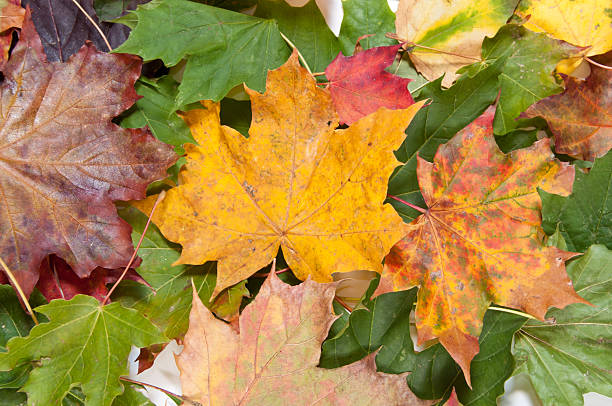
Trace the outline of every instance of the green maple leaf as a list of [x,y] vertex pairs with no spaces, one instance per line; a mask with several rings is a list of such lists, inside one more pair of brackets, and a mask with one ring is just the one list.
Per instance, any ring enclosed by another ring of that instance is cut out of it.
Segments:
[[[396,153],[397,158],[405,164],[393,173],[389,181],[389,194],[414,204],[424,206],[416,175],[417,155],[427,160],[432,160],[439,145],[445,143],[450,139],[460,130],[479,116],[496,99],[498,92],[498,76],[505,60],[501,59],[495,63],[480,71],[473,76],[463,75],[447,91],[441,88],[442,77],[431,82],[421,89],[417,100],[430,99],[431,103],[422,108],[413,119],[406,131],[406,139]],[[417,217],[420,213],[394,200],[388,200],[395,208],[405,221],[410,221]]]
[[612,341],[612,281],[611,277],[612,251],[601,245],[592,245],[584,256],[570,263],[567,269],[577,293],[594,305],[572,304],[562,310],[552,309],[546,314],[550,322],[545,323],[533,320],[528,321],[516,335],[514,353],[519,366],[515,373],[527,373],[544,405],[573,406],[583,404],[583,394],[593,391],[612,397],[612,353],[609,348]]
[[141,56],[145,61],[161,59],[166,66],[174,66],[185,58],[186,62],[184,73],[175,104],[176,108],[199,100],[208,99],[217,101],[223,98],[231,88],[244,82],[247,86],[258,91],[264,92],[267,71],[278,67],[286,61],[290,54],[290,49],[280,35],[276,21],[263,19],[194,2],[179,0],[156,0],[143,5],[118,21],[131,27],[132,31],[127,41],[114,51],[118,52],[131,53]]
[[459,72],[466,71],[472,74],[502,58],[506,61],[499,78],[501,89],[493,126],[495,134],[505,134],[519,126],[515,119],[531,105],[541,99],[561,92],[563,88],[552,74],[559,61],[577,54],[581,49],[568,43],[550,38],[545,34],[534,33],[519,25],[509,24],[502,27],[494,37],[484,39],[482,49],[482,56],[483,62],[474,64],[464,68]]
[[328,26],[315,1],[311,0],[302,7],[292,7],[283,0],[259,0],[255,15],[262,18],[276,20],[281,32],[288,37],[299,50],[312,70],[319,72],[324,70],[340,51],[340,43]]
[[352,55],[355,47],[356,42],[361,36],[373,34],[372,36],[362,39],[360,42],[363,49],[368,49],[373,47],[397,44],[395,40],[385,37],[385,33],[391,32],[395,32],[395,14],[390,9],[387,0],[346,0],[342,2],[344,14],[339,34],[339,39],[343,54],[347,56]]
[[124,391],[118,377],[127,373],[127,358],[132,345],[142,347],[167,341],[155,326],[135,310],[122,307],[118,302],[103,306],[92,296],[78,295],[70,300],[54,300],[50,303],[35,309],[49,318],[49,322],[42,323],[32,329],[27,337],[14,337],[7,344],[8,352],[0,354],[0,370],[4,371],[34,363],[34,367],[22,389],[28,395],[28,404],[51,405],[59,405],[73,387],[80,386],[86,398],[86,404],[98,406],[112,405],[114,399]]
[[513,359],[511,351],[512,337],[526,320],[521,316],[490,310],[485,314],[483,330],[479,339],[480,351],[471,363],[472,389],[468,387],[460,369],[441,345],[437,343],[421,352],[415,352],[410,335],[410,316],[416,297],[417,289],[384,294],[372,300],[368,299],[372,292],[372,287],[367,293],[362,305],[358,307],[349,315],[345,313],[336,321],[330,330],[329,338],[323,343],[320,363],[320,367],[335,368],[352,363],[377,350],[376,365],[380,372],[395,373],[411,372],[407,379],[408,384],[413,392],[418,396],[425,399],[447,399],[454,387],[463,405],[491,405],[503,392],[504,382],[513,372]]
[[[215,264],[211,261],[201,265],[172,265],[180,256],[180,246],[166,240],[155,225],[151,223],[139,250],[142,262],[137,271],[155,290],[154,291],[142,284],[125,280],[118,288],[112,299],[137,310],[148,318],[170,338],[178,337],[187,331],[192,300],[192,281],[200,298],[207,307],[212,308],[220,317],[238,312],[243,296],[248,296],[244,281],[219,294],[224,302],[214,304],[209,301],[216,284]],[[127,207],[119,210],[120,215],[133,227],[132,239],[136,242],[140,239],[147,217],[135,208]]]
[[184,154],[183,143],[195,143],[187,124],[175,113],[174,103],[178,93],[178,84],[171,76],[165,76],[155,80],[142,77],[136,82],[135,87],[137,94],[142,96],[122,119],[121,126],[125,128],[141,128],[147,125],[156,138],[168,144],[175,146],[175,152],[180,155]]
[[612,150],[603,157],[596,159],[591,170],[586,174],[580,171],[576,171],[576,177],[573,188],[573,193],[568,198],[540,191],[543,207],[542,211],[543,227],[547,234],[552,234],[558,226],[567,244],[568,250],[584,252],[591,244],[603,244],[612,250]]

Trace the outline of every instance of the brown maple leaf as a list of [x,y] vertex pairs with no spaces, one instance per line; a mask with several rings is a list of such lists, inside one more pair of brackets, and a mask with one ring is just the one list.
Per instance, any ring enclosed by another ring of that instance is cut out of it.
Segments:
[[363,117],[373,113],[381,107],[392,109],[405,109],[414,103],[407,86],[411,80],[396,76],[384,70],[393,63],[401,45],[376,47],[366,50],[349,57],[339,54],[325,70],[325,74],[329,80],[330,93],[341,123],[351,124]]
[[567,154],[580,159],[592,161],[596,158],[605,155],[612,147],[612,71],[593,66],[590,75],[585,81],[576,79],[572,77],[564,77],[566,89],[562,94],[551,96],[539,101],[527,109],[523,116],[528,117],[542,116],[547,121],[555,139],[555,152],[563,154]]
[[[203,101],[204,109],[189,110],[184,117],[199,145],[186,144],[187,164],[181,174],[179,186],[169,190],[153,216],[153,221],[167,238],[184,246],[178,263],[197,264],[218,260],[216,293],[248,277],[272,261],[281,246],[287,263],[299,279],[305,280],[309,275],[318,282],[332,281],[332,273],[362,269],[381,272],[383,257],[403,233],[401,219],[391,206],[384,203],[389,175],[398,163],[393,154],[404,138],[404,130],[423,103],[415,104],[404,110],[380,109],[343,130],[336,130],[338,121],[328,90],[319,88],[311,75],[299,65],[295,52],[285,65],[268,73],[266,93],[247,90],[251,98],[253,116],[248,139],[229,127],[219,125],[219,105]],[[155,196],[136,206],[149,213]]]
[[556,160],[550,150],[549,139],[542,139],[530,147],[504,154],[497,147],[492,132],[492,114],[489,110],[485,115],[459,133],[446,144],[440,146],[432,164],[419,157],[417,171],[420,188],[428,208],[408,226],[408,233],[391,251],[386,260],[381,280],[382,290],[401,290],[419,285],[416,313],[418,337],[420,343],[437,337],[461,367],[469,384],[470,361],[478,351],[478,337],[481,331],[484,314],[491,302],[520,309],[542,319],[550,306],[561,308],[571,303],[584,302],[574,291],[565,270],[565,261],[576,254],[543,245],[540,214],[541,204],[537,188],[564,195],[570,194],[574,176],[574,167]]
[[40,41],[27,11],[20,40],[3,70],[4,78],[0,90],[0,255],[14,273],[23,290],[28,294],[37,282],[41,260],[50,254],[56,254],[67,262],[79,277],[85,277],[98,266],[111,269],[125,266],[133,253],[130,225],[118,217],[113,200],[143,199],[146,186],[153,180],[163,178],[166,170],[176,159],[171,147],[158,141],[147,131],[139,129],[125,130],[111,122],[112,118],[133,104],[138,97],[132,86],[140,73],[141,62],[137,57],[121,54],[111,55],[99,52],[90,44],[86,45],[66,63],[47,63]]
[[309,280],[297,286],[290,286],[281,281],[272,271],[254,300],[240,315],[238,334],[227,324],[217,319],[201,302],[195,291],[190,318],[190,326],[184,340],[185,348],[177,358],[184,396],[203,405],[346,405],[365,406],[424,405],[432,402],[419,400],[407,388],[405,374],[397,375],[377,373],[373,354],[360,361],[344,367],[335,369],[318,368],[321,346],[335,317],[331,305],[334,295],[336,284],[320,284]]

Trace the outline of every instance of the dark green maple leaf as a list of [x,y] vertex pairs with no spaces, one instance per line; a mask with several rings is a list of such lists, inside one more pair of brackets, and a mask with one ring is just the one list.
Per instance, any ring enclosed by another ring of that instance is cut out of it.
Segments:
[[503,393],[504,381],[513,373],[513,359],[511,351],[512,336],[526,320],[521,316],[490,310],[485,314],[483,330],[479,339],[480,351],[471,363],[472,379],[472,390],[468,387],[461,371],[443,347],[438,343],[420,352],[415,352],[410,333],[410,316],[416,297],[417,289],[383,294],[370,301],[372,287],[366,294],[361,306],[357,307],[349,316],[345,313],[334,324],[330,330],[330,337],[323,343],[320,363],[321,367],[336,368],[356,361],[377,350],[376,362],[378,370],[382,372],[393,373],[411,372],[407,378],[408,385],[417,396],[426,399],[447,399],[454,387],[462,404],[476,406],[494,404],[496,398]]
[[541,190],[543,226],[547,234],[552,234],[558,226],[567,244],[568,250],[584,252],[591,244],[603,244],[612,250],[612,150],[604,156],[595,160],[592,168],[587,175],[577,169],[572,195],[565,197],[549,194]]
[[247,86],[258,91],[264,92],[267,71],[278,67],[286,61],[290,54],[290,49],[282,38],[275,20],[268,20],[189,1],[179,0],[158,0],[139,6],[136,10],[118,20],[132,28],[129,39],[115,51],[140,55],[145,61],[160,59],[168,66],[176,66],[182,59],[186,59],[185,69],[175,104],[176,108],[199,100],[208,99],[218,101],[224,97],[231,88],[244,82]]

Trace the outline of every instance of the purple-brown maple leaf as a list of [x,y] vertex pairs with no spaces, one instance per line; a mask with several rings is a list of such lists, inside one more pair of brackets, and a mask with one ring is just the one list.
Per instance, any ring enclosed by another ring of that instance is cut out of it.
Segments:
[[40,263],[47,255],[55,254],[65,260],[79,277],[87,277],[97,266],[111,269],[125,266],[133,253],[130,226],[118,216],[112,201],[142,199],[149,182],[165,177],[166,169],[177,160],[171,147],[155,139],[149,132],[142,129],[123,129],[111,122],[112,118],[131,106],[138,97],[133,86],[140,72],[141,62],[137,57],[123,54],[104,54],[88,43],[65,63],[48,63],[27,10],[20,39],[3,70],[4,80],[0,87],[0,256],[6,262],[24,291],[29,294],[38,280]]

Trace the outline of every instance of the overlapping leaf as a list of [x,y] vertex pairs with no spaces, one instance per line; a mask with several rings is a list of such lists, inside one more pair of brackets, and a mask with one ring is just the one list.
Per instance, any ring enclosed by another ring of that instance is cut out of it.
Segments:
[[[184,246],[179,264],[198,264],[218,259],[216,293],[244,279],[271,262],[281,246],[287,263],[297,277],[303,280],[310,276],[319,282],[332,281],[331,273],[362,269],[380,272],[382,258],[402,235],[401,220],[392,207],[383,205],[388,177],[397,162],[391,152],[402,141],[403,131],[422,104],[415,104],[404,110],[382,109],[360,120],[345,130],[334,130],[338,122],[328,90],[317,87],[315,80],[299,63],[296,52],[284,66],[269,73],[266,93],[260,94],[249,89],[253,110],[253,117],[248,140],[233,129],[219,125],[219,106],[211,102],[203,102],[204,109],[191,110],[184,116],[199,146],[186,145],[188,160],[179,188],[170,189],[152,218],[167,238]],[[150,207],[154,198],[147,200]]]
[[141,130],[124,130],[111,122],[112,118],[134,103],[137,96],[132,87],[140,71],[140,60],[130,55],[111,55],[98,52],[91,44],[84,47],[66,63],[46,63],[40,40],[27,16],[20,40],[3,72],[5,77],[1,85],[0,144],[0,255],[13,271],[19,284],[28,295],[36,283],[41,260],[49,254],[55,254],[65,260],[81,278],[98,266],[111,269],[125,266],[133,252],[129,225],[118,217],[112,201],[143,198],[147,183],[165,176],[165,171],[176,159],[170,147],[154,139],[148,132]]
[[194,294],[194,306],[190,316],[190,327],[185,339],[185,348],[177,360],[181,376],[183,396],[203,404],[227,404],[258,405],[262,404],[323,405],[424,405],[428,402],[418,400],[407,388],[404,375],[389,375],[376,372],[372,357],[345,367],[332,370],[317,367],[321,345],[334,318],[330,308],[335,289],[335,284],[319,284],[310,280],[295,287],[284,284],[272,272],[254,301],[245,308],[239,319],[239,335],[229,326],[214,318]]
[[493,35],[511,16],[519,0],[437,0],[433,1],[413,0],[401,0],[397,12],[396,33],[404,40],[434,49],[416,48],[411,51],[410,58],[418,70],[431,81],[444,75],[442,83],[445,87],[449,87],[457,77],[455,73],[459,68],[480,59],[482,41],[487,36]]
[[328,368],[336,368],[356,361],[377,350],[376,363],[379,371],[391,373],[411,372],[407,380],[412,391],[422,399],[446,399],[453,388],[457,390],[460,399],[466,406],[489,405],[503,392],[504,382],[512,373],[514,369],[511,347],[512,337],[516,331],[526,320],[522,317],[490,310],[485,314],[483,331],[479,339],[480,351],[471,363],[472,389],[468,388],[460,369],[441,345],[435,344],[420,352],[414,352],[410,331],[410,313],[416,300],[416,289],[387,293],[370,300],[367,293],[364,307],[358,307],[348,317],[345,313],[330,329],[334,334],[323,343],[320,366]]
[[[429,104],[422,108],[417,114],[406,131],[406,138],[396,154],[397,158],[405,164],[394,172],[389,181],[389,194],[410,203],[425,206],[420,192],[416,174],[417,162],[417,156],[428,160],[432,159],[439,145],[445,143],[459,131],[483,113],[490,104],[494,102],[499,90],[498,78],[505,60],[501,59],[471,77],[463,74],[452,87],[447,90],[441,89],[441,78],[424,86],[418,95],[418,100],[430,100]],[[410,221],[417,217],[419,213],[397,200],[390,199],[389,201],[405,220]]]
[[580,159],[591,160],[606,154],[612,147],[612,71],[597,67],[592,67],[590,76],[584,81],[565,76],[565,83],[566,89],[562,94],[549,97],[529,107],[525,113],[527,117],[541,116],[546,119],[555,137],[555,152],[562,154],[567,154]]
[[13,32],[15,28],[21,28],[25,11],[24,9],[19,6],[20,2],[19,0],[0,0],[0,70],[8,58],[8,53],[11,45]]
[[319,72],[324,70],[340,51],[340,44],[337,38],[329,28],[315,1],[311,0],[298,7],[289,5],[283,0],[259,0],[255,15],[262,18],[275,20],[281,32],[288,37],[291,41],[300,51],[313,71]]
[[[161,59],[167,66],[175,66],[185,57],[187,61],[176,102],[176,107],[204,99],[219,100],[224,97],[231,88],[244,82],[251,88],[260,91],[265,89],[266,70],[276,68],[283,64],[291,52],[280,34],[276,21],[258,18],[193,2],[180,0],[161,0],[140,6],[120,21],[128,25],[133,29],[128,40],[116,51],[138,54],[145,60]],[[156,36],[150,36],[151,32],[155,32]]]
[[552,39],[544,34],[536,34],[519,25],[509,24],[500,29],[498,33],[492,38],[485,38],[482,47],[482,63],[477,63],[465,69],[471,75],[502,58],[506,60],[499,78],[501,89],[494,121],[494,134],[504,134],[518,127],[515,119],[532,104],[548,96],[562,92],[563,88],[552,74],[558,62],[565,58],[580,53],[581,49],[564,42]]
[[546,314],[548,322],[528,321],[516,337],[514,352],[519,366],[516,372],[528,374],[544,406],[583,405],[583,394],[594,391],[612,397],[612,354],[609,347],[612,342],[612,281],[611,277],[612,252],[601,245],[592,245],[584,256],[568,264],[567,271],[572,279],[577,292],[593,305],[579,304],[571,305],[562,310],[553,309]]
[[384,70],[393,63],[401,45],[384,47],[377,47],[366,50],[349,57],[339,54],[325,70],[325,74],[329,81],[330,93],[341,123],[351,124],[383,107],[391,109],[399,109],[406,108],[414,103],[407,86],[411,79],[400,78]]
[[73,386],[80,385],[88,405],[97,406],[111,405],[115,397],[122,393],[123,389],[118,377],[127,373],[127,359],[131,346],[146,346],[166,341],[157,328],[135,310],[123,308],[117,302],[103,307],[94,297],[78,295],[69,301],[55,300],[49,304],[38,307],[37,311],[48,317],[50,321],[40,324],[32,329],[27,337],[16,337],[10,340],[7,346],[8,352],[0,354],[0,370],[4,371],[33,362],[37,364],[22,389],[28,394],[29,404],[59,405]]
[[572,195],[568,197],[563,197],[542,192],[543,207],[542,211],[544,230],[549,234],[554,233],[558,226],[570,250],[584,252],[591,244],[603,244],[612,250],[612,152],[609,152],[603,157],[596,160],[588,175],[578,171],[575,182]]
[[516,12],[520,16],[525,17],[529,16],[525,24],[526,28],[536,32],[545,32],[556,38],[581,47],[589,47],[585,55],[596,55],[605,53],[612,49],[612,14],[610,4],[607,0],[583,0],[579,1],[567,0],[521,0]]
[[[237,316],[243,295],[248,295],[243,282],[221,293],[214,302],[211,302],[211,295],[217,282],[213,263],[196,266],[183,265],[171,266],[180,256],[180,247],[165,240],[156,226],[151,224],[139,250],[142,262],[137,271],[152,287],[130,281],[126,281],[120,285],[113,297],[124,305],[137,310],[162,330],[167,337],[174,338],[182,336],[187,330],[192,298],[192,286],[194,286],[200,298],[218,317],[232,319]],[[132,237],[135,244],[139,240],[147,220],[146,216],[133,208],[125,207],[120,210],[120,214],[133,228]]]
[[565,271],[564,260],[576,255],[555,248],[543,246],[538,234],[540,222],[540,200],[536,188],[566,195],[570,193],[575,169],[557,161],[549,148],[549,139],[544,139],[527,148],[504,155],[496,146],[492,133],[490,114],[486,114],[439,148],[432,164],[419,157],[417,171],[419,182],[427,207],[423,214],[410,224],[406,236],[394,247],[386,258],[381,283],[385,289],[401,290],[416,285],[420,286],[416,310],[416,318],[419,343],[437,337],[461,367],[469,383],[470,362],[478,350],[477,337],[481,330],[484,313],[491,302],[522,309],[542,319],[549,306],[563,307],[568,304],[583,301],[573,290]]
[[386,33],[394,31],[395,15],[390,9],[386,0],[343,0],[342,5],[344,14],[339,33],[339,40],[343,55],[352,55],[354,50],[355,45],[360,38],[366,35],[368,36],[360,40],[361,46],[366,49],[378,46],[385,46],[392,45],[396,42],[390,38],[384,37]]

